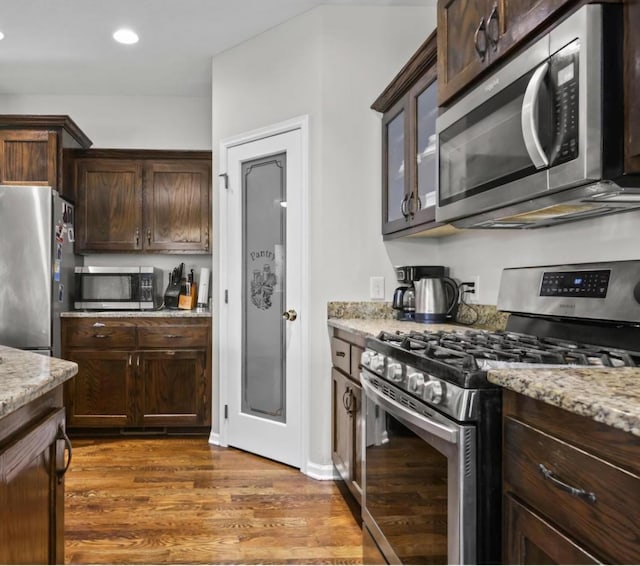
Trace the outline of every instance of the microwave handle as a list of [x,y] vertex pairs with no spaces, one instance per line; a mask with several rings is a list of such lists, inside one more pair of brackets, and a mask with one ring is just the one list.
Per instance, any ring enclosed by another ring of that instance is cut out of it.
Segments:
[[549,67],[549,63],[545,63],[536,69],[527,86],[522,104],[521,119],[522,133],[527,151],[532,162],[536,169],[541,169],[549,165],[549,160],[542,146],[538,135],[537,124],[538,112],[537,112],[539,93],[544,79]]

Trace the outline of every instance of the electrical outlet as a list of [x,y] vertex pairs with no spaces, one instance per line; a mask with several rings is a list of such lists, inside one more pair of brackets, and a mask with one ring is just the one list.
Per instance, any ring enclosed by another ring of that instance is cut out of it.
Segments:
[[385,297],[384,281],[384,277],[380,276],[371,276],[370,279],[370,298],[376,300],[383,300]]
[[462,292],[464,301],[471,304],[479,304],[479,276],[477,275],[472,277],[464,279],[467,284],[462,286]]

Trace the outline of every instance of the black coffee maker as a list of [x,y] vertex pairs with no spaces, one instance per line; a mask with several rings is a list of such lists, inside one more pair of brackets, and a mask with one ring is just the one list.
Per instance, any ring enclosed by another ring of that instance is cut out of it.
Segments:
[[396,312],[396,318],[399,320],[411,321],[415,320],[415,293],[414,282],[419,280],[424,277],[445,277],[447,269],[443,266],[399,266],[395,268],[397,280],[401,285],[394,290],[392,307]]

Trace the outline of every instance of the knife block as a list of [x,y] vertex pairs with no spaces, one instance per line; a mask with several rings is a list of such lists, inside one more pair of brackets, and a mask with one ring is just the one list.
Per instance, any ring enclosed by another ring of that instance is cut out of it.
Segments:
[[197,291],[197,286],[195,282],[190,284],[190,294],[179,294],[178,308],[188,310],[194,309],[196,305]]

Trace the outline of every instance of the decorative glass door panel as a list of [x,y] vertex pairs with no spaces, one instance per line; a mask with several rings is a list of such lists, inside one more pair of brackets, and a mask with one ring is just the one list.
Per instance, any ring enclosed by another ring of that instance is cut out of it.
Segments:
[[282,423],[286,423],[286,345],[285,322],[282,315],[286,310],[286,291],[285,287],[286,267],[286,152],[245,162],[242,167],[243,228],[243,325],[241,412],[250,415]]
[[403,209],[406,205],[405,140],[405,111],[403,110],[386,124],[386,142],[387,152],[386,170],[387,198],[385,223],[403,219],[406,213]]
[[437,84],[435,80],[417,96],[416,103],[417,142],[416,152],[418,209],[423,209],[434,206],[436,202],[436,177],[437,167],[436,140],[437,92]]

